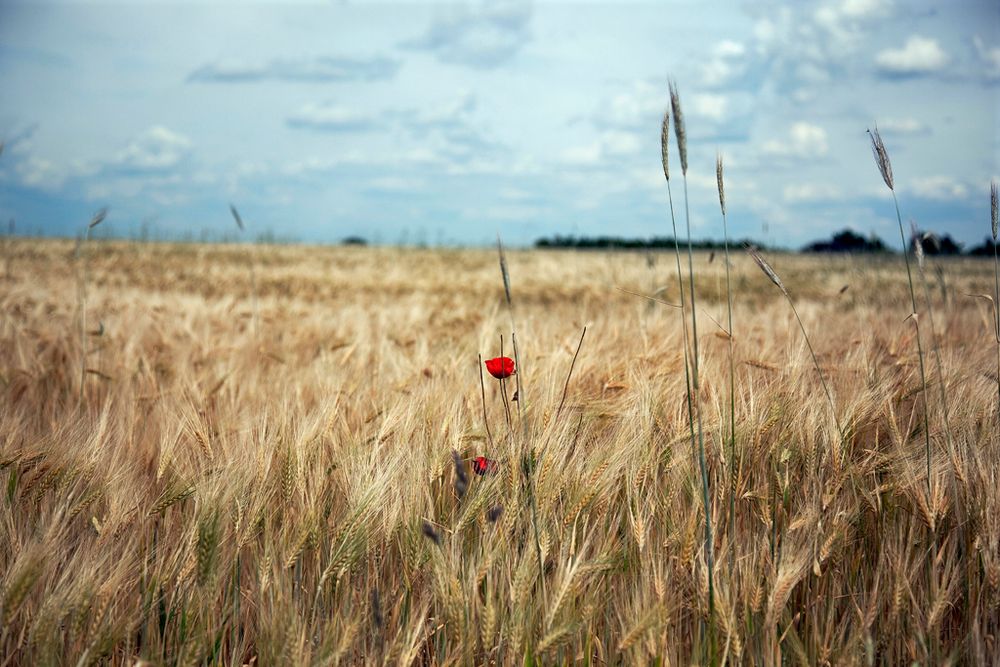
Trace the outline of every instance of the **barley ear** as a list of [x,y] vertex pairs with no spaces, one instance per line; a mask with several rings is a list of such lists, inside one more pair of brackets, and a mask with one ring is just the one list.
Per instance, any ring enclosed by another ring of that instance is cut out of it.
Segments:
[[991,216],[992,236],[995,244],[997,242],[998,236],[998,185],[996,181],[991,181]]
[[197,576],[197,582],[200,587],[206,587],[214,581],[216,563],[218,558],[219,536],[219,528],[218,513],[214,511],[204,515],[199,522],[198,529],[196,554]]
[[718,192],[722,215],[726,215],[726,210],[723,173],[723,161],[721,153],[717,153],[716,170]]
[[108,212],[107,206],[97,211],[93,216],[90,222],[89,221],[88,229],[92,229],[103,222]]
[[914,251],[921,274],[924,270],[925,258],[925,254],[921,236],[915,224],[911,220],[911,230],[914,248]]
[[681,166],[683,175],[686,175],[688,165],[687,161],[686,138],[685,124],[680,102],[679,94],[675,83],[671,81],[669,84],[669,88],[671,100],[671,106],[674,119],[674,129],[679,151]]
[[744,247],[765,274],[781,291],[787,297],[788,293],[779,277],[768,263],[753,246],[748,245]]
[[232,215],[237,225],[241,232],[245,231],[245,227],[241,217],[234,205],[230,203],[229,207]]
[[500,266],[505,295],[506,300],[509,308],[511,307],[511,296],[509,274],[506,258],[503,246],[498,234],[497,243]]
[[669,137],[670,111],[666,110],[663,115],[661,130],[661,158],[663,170],[666,180],[669,181],[669,166],[668,155]]
[[890,190],[894,192],[894,183],[892,170],[890,160],[886,149],[877,127],[872,130],[868,130],[871,142],[873,155],[880,172],[885,183]]

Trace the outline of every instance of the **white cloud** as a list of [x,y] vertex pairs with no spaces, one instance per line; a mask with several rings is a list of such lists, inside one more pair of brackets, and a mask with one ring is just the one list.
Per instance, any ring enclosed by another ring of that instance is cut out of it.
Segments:
[[21,183],[26,186],[52,190],[61,186],[67,177],[64,171],[56,167],[51,161],[33,156],[29,156],[16,164],[15,169]]
[[669,103],[668,93],[664,88],[655,86],[647,81],[642,80],[633,82],[627,90],[620,91],[607,100],[601,103],[594,115],[594,121],[601,126],[626,127],[633,128],[647,125],[651,120],[660,118]]
[[724,86],[743,73],[745,69],[746,55],[746,48],[743,43],[731,40],[724,40],[716,44],[708,60],[702,68],[702,83],[707,86],[712,87]]
[[878,128],[882,134],[911,135],[918,135],[930,132],[930,127],[918,120],[911,117],[898,117],[896,118],[889,118],[879,121]]
[[888,12],[888,2],[881,0],[844,0],[823,5],[816,10],[813,17],[816,25],[822,32],[829,43],[821,46],[828,54],[842,56],[844,51],[857,47],[862,40],[864,25]]
[[641,139],[633,132],[618,130],[609,130],[601,133],[597,140],[589,144],[570,148],[563,151],[561,157],[563,162],[570,165],[586,167],[599,166],[615,159],[632,156],[638,153],[642,147]]
[[450,128],[467,123],[478,106],[478,101],[475,95],[470,92],[466,91],[459,94],[455,101],[449,104],[435,106],[432,111],[415,110],[411,109],[389,112],[388,115],[395,117],[400,123],[412,129],[425,130],[429,128]]
[[280,59],[261,64],[253,64],[242,61],[223,61],[203,65],[189,75],[188,81],[220,83],[243,83],[270,80],[300,82],[370,81],[390,79],[395,75],[400,65],[399,61],[383,57],[361,58],[352,58],[332,56],[321,56],[307,59]]
[[444,62],[469,66],[482,69],[495,68],[512,58],[530,38],[529,26],[532,16],[532,4],[525,0],[482,0],[472,5],[455,5],[447,7],[432,22],[421,37],[401,43],[402,47],[431,52]]
[[919,35],[912,35],[907,40],[904,46],[898,49],[887,49],[877,53],[875,61],[880,71],[888,75],[903,76],[909,76],[934,73],[944,68],[948,62],[948,56],[935,39],[923,37]]
[[803,122],[797,122],[792,125],[787,140],[771,140],[764,142],[762,149],[764,153],[771,156],[804,159],[821,157],[827,154],[828,148],[827,133],[822,127]]
[[887,0],[843,0],[840,5],[840,10],[843,15],[854,18],[865,18],[879,15],[885,12],[891,3]]
[[878,0],[839,0],[822,2],[774,3],[754,3],[748,6],[755,18],[752,37],[747,43],[747,55],[740,60],[740,66],[745,70],[739,82],[766,76],[769,88],[784,99],[790,99],[798,105],[812,103],[828,89],[830,84],[857,69],[860,55],[870,49],[870,37],[875,26],[892,13],[889,2]]
[[690,113],[694,116],[701,116],[717,122],[721,121],[725,118],[728,108],[728,99],[725,95],[719,94],[709,94],[695,94],[691,96],[691,100]]
[[826,201],[839,198],[841,195],[839,188],[827,183],[804,183],[784,186],[783,197],[786,202],[793,203],[808,203],[820,201]]
[[973,40],[977,54],[985,67],[985,74],[990,79],[996,79],[1000,78],[1000,46],[988,47],[978,35]]
[[940,175],[913,179],[912,183],[908,189],[916,196],[921,198],[938,201],[947,201],[967,198],[970,187],[950,176]]
[[130,142],[113,160],[113,166],[136,171],[157,171],[168,170],[179,165],[190,153],[193,144],[188,138],[159,124],[150,128]]
[[422,179],[409,177],[395,176],[385,176],[372,179],[368,182],[368,187],[373,190],[395,193],[408,193],[417,192],[427,187],[426,184]]
[[318,104],[307,104],[287,119],[287,123],[290,127],[323,131],[352,131],[369,129],[373,124],[370,116],[349,108],[330,102],[326,102]]

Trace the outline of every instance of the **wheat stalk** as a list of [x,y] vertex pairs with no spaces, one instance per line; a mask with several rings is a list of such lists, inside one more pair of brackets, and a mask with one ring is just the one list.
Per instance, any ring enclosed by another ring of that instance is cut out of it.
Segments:
[[81,362],[79,400],[82,407],[85,392],[88,357],[86,320],[87,312],[87,247],[92,230],[105,220],[108,209],[103,207],[93,215],[84,233],[84,237],[79,249],[81,265],[81,277],[79,285],[80,332],[81,340]]
[[[998,233],[1000,225],[998,211],[1000,207],[998,203],[998,185],[996,181],[991,181],[990,193],[991,211],[991,230],[993,242],[994,260],[995,293],[994,297],[995,337],[997,345],[997,370],[998,402],[1000,406],[1000,259],[998,259]],[[1000,418],[1000,408],[998,408],[998,418]]]
[[930,292],[925,270],[925,253],[921,237],[911,220],[911,229],[920,280],[923,289],[928,316],[933,350],[937,367],[939,379],[938,385],[940,394],[945,431],[950,450],[954,450],[954,446],[950,421],[946,389],[946,383],[933,311]]
[[[729,454],[730,476],[729,530],[732,534],[735,515],[736,462],[735,409],[735,377],[733,311],[728,230],[724,184],[722,155],[718,153],[716,164],[717,185],[724,230],[724,256],[726,267],[726,281],[728,329],[727,333],[728,341],[729,372],[730,416],[730,450]],[[730,570],[732,570],[735,551],[730,550]]]
[[917,304],[908,254],[908,250],[895,191],[891,164],[887,150],[876,126],[873,130],[869,130],[872,150],[878,168],[886,185],[891,192],[896,212],[911,301],[911,319],[915,329],[924,408],[923,416],[925,443],[927,486],[928,493],[930,492],[931,478],[931,450],[927,398],[927,386],[922,343],[919,325]]
[[837,416],[837,409],[832,394],[826,381],[825,377],[803,323],[798,313],[791,296],[778,275],[765,259],[754,247],[747,245],[745,249],[762,271],[783,294],[790,306],[803,335],[830,406],[833,417],[842,441],[847,438]]
[[687,233],[689,285],[692,330],[691,341],[691,387],[692,401],[697,428],[698,450],[698,461],[701,474],[702,492],[705,517],[705,545],[708,574],[709,604],[710,616],[714,617],[714,541],[712,535],[712,514],[710,502],[710,493],[702,423],[700,392],[701,392],[698,336],[696,310],[695,283],[693,267],[693,256],[687,182],[687,159],[686,130],[678,91],[675,83],[671,82],[669,86],[674,123],[674,129],[680,157],[684,185],[685,215]]
[[[247,251],[246,256],[251,280],[252,300],[253,311],[252,315],[253,319],[254,335],[255,339],[259,338],[259,318],[258,295],[254,256],[252,250],[252,246]],[[246,228],[242,218],[234,205],[230,202],[229,206],[231,214],[240,232],[245,232]]]

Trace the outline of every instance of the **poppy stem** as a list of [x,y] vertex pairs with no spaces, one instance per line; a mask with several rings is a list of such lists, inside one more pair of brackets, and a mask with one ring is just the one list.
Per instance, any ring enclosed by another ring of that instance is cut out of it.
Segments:
[[[502,403],[504,404],[505,415],[509,433],[513,434],[512,417],[507,396],[505,378],[501,376],[499,379],[500,383]],[[500,338],[500,358],[504,359],[504,351],[503,336],[501,333]]]
[[484,424],[491,448],[495,448],[494,440],[489,426],[487,413],[485,393],[485,386],[483,372],[483,364],[481,355],[478,355],[478,365],[481,388],[482,406],[483,410]]

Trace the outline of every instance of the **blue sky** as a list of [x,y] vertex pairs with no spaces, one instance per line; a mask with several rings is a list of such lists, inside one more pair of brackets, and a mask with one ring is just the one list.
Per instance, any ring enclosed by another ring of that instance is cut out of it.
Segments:
[[[695,237],[721,237],[714,169],[716,151],[724,154],[730,233],[792,247],[845,227],[898,242],[891,200],[872,161],[865,129],[877,122],[890,150],[903,216],[971,245],[989,233],[989,180],[1000,177],[1000,6],[994,0],[941,2],[874,0],[606,3],[494,1],[465,4],[390,2],[245,3],[241,2],[0,2],[0,141],[0,220],[16,219],[18,231],[77,235],[97,208],[110,206],[107,227],[120,234],[135,234],[143,225],[162,236],[234,233],[227,203],[236,203],[251,232],[332,243],[350,234],[382,242],[489,244],[498,234],[515,246],[551,234],[652,236],[670,234],[659,151],[659,125],[671,77],[680,89],[688,127],[692,226]],[[678,165],[672,170],[675,202],[682,202]]]

